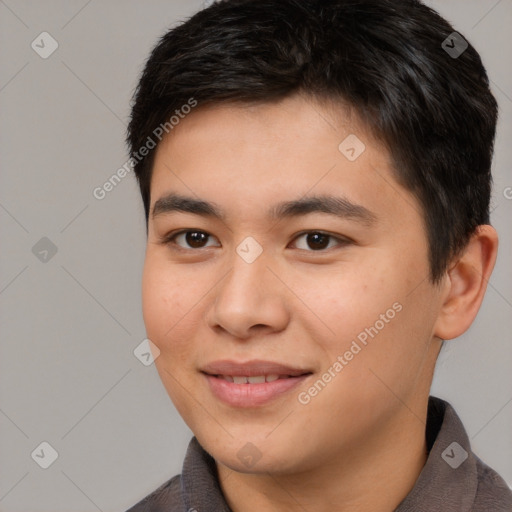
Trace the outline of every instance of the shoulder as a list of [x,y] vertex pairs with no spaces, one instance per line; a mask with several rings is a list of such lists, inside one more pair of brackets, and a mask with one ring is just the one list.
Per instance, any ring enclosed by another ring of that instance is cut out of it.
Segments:
[[194,510],[211,510],[229,512],[229,508],[224,498],[217,478],[216,465],[214,459],[201,446],[194,436],[190,442],[187,450],[181,473],[163,484],[126,512],[190,512]]
[[472,512],[486,512],[490,511],[497,512],[508,512],[512,511],[512,491],[500,475],[495,471],[483,462],[473,453],[476,460],[478,485],[474,505]]
[[125,512],[182,512],[181,501],[181,494],[180,487],[181,475],[176,475],[159,487],[128,510]]

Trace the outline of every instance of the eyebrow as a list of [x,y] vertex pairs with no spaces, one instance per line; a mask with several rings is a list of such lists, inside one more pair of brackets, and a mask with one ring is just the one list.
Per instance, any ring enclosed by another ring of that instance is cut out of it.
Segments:
[[[370,226],[376,223],[378,217],[365,207],[351,202],[347,198],[329,195],[316,195],[279,203],[271,207],[267,214],[270,219],[281,219],[301,216],[313,213],[325,213],[345,219],[350,219],[365,225]],[[177,212],[184,212],[202,216],[215,218],[223,221],[227,220],[223,210],[216,203],[185,196],[175,193],[170,193],[157,200],[152,208],[152,218],[168,213]]]

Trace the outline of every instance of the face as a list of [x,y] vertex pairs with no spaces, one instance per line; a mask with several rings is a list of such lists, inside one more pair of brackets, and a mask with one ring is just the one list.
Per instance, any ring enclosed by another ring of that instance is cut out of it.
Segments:
[[295,96],[277,103],[254,106],[230,105],[196,108],[157,147],[151,186],[151,208],[143,283],[143,313],[148,336],[161,352],[155,363],[170,398],[203,447],[221,464],[242,472],[288,473],[305,470],[371,447],[394,429],[418,421],[410,411],[421,410],[426,403],[439,343],[434,334],[441,303],[441,292],[429,282],[428,247],[420,203],[394,179],[388,152],[347,112]]

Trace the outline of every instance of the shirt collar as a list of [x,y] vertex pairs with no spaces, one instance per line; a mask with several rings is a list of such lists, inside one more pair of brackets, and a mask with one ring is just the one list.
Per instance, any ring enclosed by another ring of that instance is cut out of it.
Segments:
[[429,401],[426,432],[429,454],[426,462],[413,488],[394,512],[444,512],[448,511],[469,512],[474,502],[478,485],[477,462],[471,451],[469,440],[462,423],[452,407],[446,402],[438,398],[430,397]]
[[[475,456],[471,452],[469,440],[462,424],[454,410],[448,403],[438,398],[429,397],[426,431],[427,446],[429,453],[426,463],[413,488],[394,512],[444,512],[452,510],[459,512],[469,512],[474,502],[477,490],[477,465]],[[181,478],[181,493],[185,510],[210,510],[218,512],[230,512],[219,485],[215,461],[201,446],[195,437],[190,442],[184,462]]]

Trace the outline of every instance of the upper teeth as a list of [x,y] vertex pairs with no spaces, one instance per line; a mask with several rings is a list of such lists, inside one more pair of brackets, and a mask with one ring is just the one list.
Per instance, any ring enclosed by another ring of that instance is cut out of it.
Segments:
[[281,376],[277,374],[268,374],[270,375],[252,376],[238,376],[220,375],[219,377],[230,382],[237,384],[253,384],[276,381],[279,377],[284,378],[288,376]]

